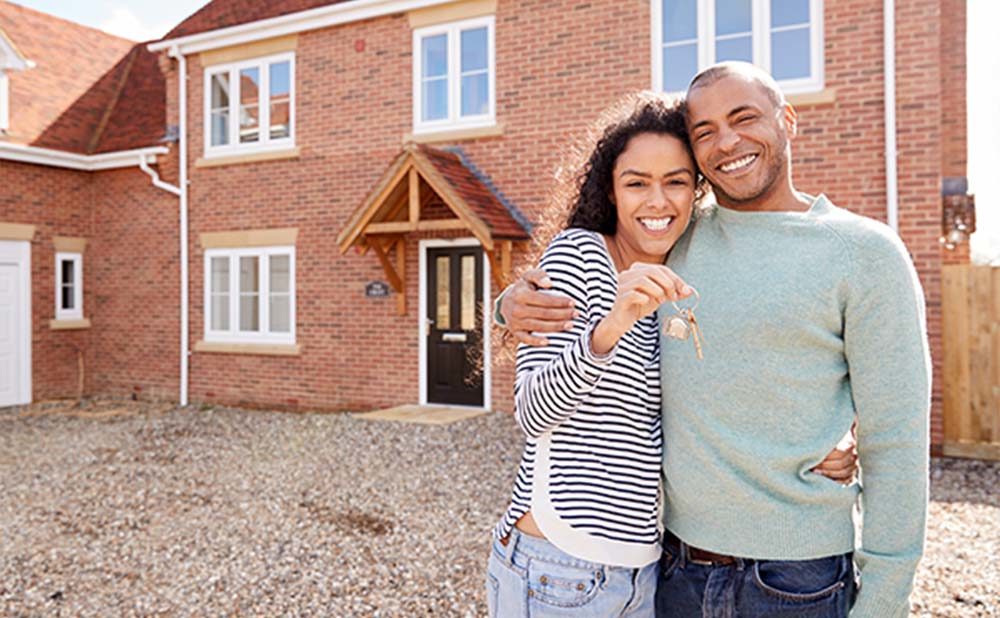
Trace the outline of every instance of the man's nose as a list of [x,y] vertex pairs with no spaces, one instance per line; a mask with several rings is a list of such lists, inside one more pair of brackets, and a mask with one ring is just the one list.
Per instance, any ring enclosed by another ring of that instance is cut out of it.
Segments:
[[741,139],[738,133],[726,127],[720,129],[720,133],[718,141],[719,148],[725,151],[731,151],[740,143]]

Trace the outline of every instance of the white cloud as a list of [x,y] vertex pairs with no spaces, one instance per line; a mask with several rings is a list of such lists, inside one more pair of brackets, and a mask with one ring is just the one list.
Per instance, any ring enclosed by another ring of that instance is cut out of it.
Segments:
[[98,28],[111,34],[135,41],[143,41],[160,38],[169,30],[171,24],[145,24],[130,8],[123,6],[116,6],[110,10],[110,16],[98,24]]

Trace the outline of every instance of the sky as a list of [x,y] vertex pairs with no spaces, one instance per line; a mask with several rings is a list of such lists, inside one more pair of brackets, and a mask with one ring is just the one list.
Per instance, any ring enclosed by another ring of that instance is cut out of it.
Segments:
[[[1000,262],[1000,175],[994,169],[1000,161],[1000,38],[995,35],[995,25],[1000,22],[1000,3],[996,0],[968,0],[968,129],[969,155],[968,173],[971,192],[976,195],[978,231],[972,238],[973,253],[981,260]],[[170,0],[166,2],[151,2],[143,0],[15,0],[16,3],[137,41],[159,38],[179,22],[205,4],[207,0]]]

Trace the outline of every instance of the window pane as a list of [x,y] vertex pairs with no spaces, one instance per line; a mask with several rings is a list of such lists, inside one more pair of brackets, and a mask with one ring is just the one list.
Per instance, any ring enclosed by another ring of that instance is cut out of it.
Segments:
[[260,259],[256,256],[242,256],[240,260],[240,303],[239,307],[240,315],[240,331],[259,331],[259,272],[258,267]]
[[809,0],[771,0],[771,27],[778,27],[808,23],[810,22],[809,5]]
[[437,286],[436,295],[436,312],[435,325],[438,330],[447,330],[451,328],[450,313],[450,258],[447,256],[440,256],[436,258],[436,282]]
[[290,62],[286,61],[271,64],[269,68],[270,116],[270,134],[271,140],[290,137]]
[[749,36],[729,39],[716,40],[716,61],[719,62],[740,60],[738,61],[752,62],[752,38]]
[[259,140],[259,94],[260,70],[256,67],[240,70],[240,143],[255,142]]
[[773,77],[778,80],[801,78],[808,78],[810,74],[810,31],[808,27],[772,33],[771,68]]
[[697,43],[668,47],[663,50],[663,84],[665,92],[679,92],[685,90],[697,71]]
[[697,39],[697,0],[663,0],[663,43],[675,41]]
[[228,73],[213,75],[211,79],[211,145],[215,146],[228,144],[229,140],[229,94]]
[[461,116],[489,114],[489,82],[487,72],[474,75],[462,77],[461,86]]
[[469,255],[461,257],[461,329],[466,331],[475,330],[476,301],[475,303],[476,295],[475,283],[476,279],[475,266],[475,256]]
[[259,293],[259,272],[258,268],[259,260],[258,256],[244,256],[240,258],[240,293]]
[[229,294],[211,294],[211,312],[210,321],[212,330],[218,330],[225,331],[229,330]]
[[286,333],[290,332],[290,297],[287,295],[272,295],[270,298],[269,328],[271,332],[277,332]]
[[464,72],[487,69],[488,67],[488,29],[485,27],[469,30],[465,30],[461,32],[461,71]]
[[74,264],[73,260],[61,260],[60,271],[61,269],[60,280],[63,285],[72,285],[74,282]]
[[422,121],[428,121],[446,119],[448,116],[448,107],[447,78],[442,78],[429,81],[425,81],[422,86]]
[[65,310],[70,310],[74,309],[74,290],[73,285],[65,284],[61,286],[61,308]]
[[447,75],[447,67],[448,63],[447,54],[447,34],[441,34],[439,35],[423,38],[421,42],[422,48],[421,56],[422,60],[422,64],[421,73],[423,77],[437,77]]
[[751,0],[716,0],[715,7],[715,27],[716,35],[721,35],[741,33],[748,33],[752,31]]
[[213,257],[211,260],[211,285],[210,292],[215,293],[228,293],[229,289],[229,257]]
[[288,293],[290,290],[290,256],[286,255],[273,255],[269,257],[270,280],[270,293]]

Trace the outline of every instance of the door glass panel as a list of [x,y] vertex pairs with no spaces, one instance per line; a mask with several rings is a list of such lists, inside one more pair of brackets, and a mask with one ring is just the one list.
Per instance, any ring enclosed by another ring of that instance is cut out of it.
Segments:
[[258,266],[259,258],[255,256],[245,256],[240,258],[240,331],[259,331],[259,275]]
[[461,329],[466,331],[475,330],[476,298],[475,256],[467,255],[461,257]]
[[438,256],[436,259],[436,275],[437,287],[435,299],[436,307],[436,312],[435,325],[438,330],[447,330],[451,328],[450,309],[450,256]]
[[256,67],[241,70],[239,74],[240,84],[240,143],[255,142],[259,140],[259,123],[260,119],[259,100],[260,69]]

